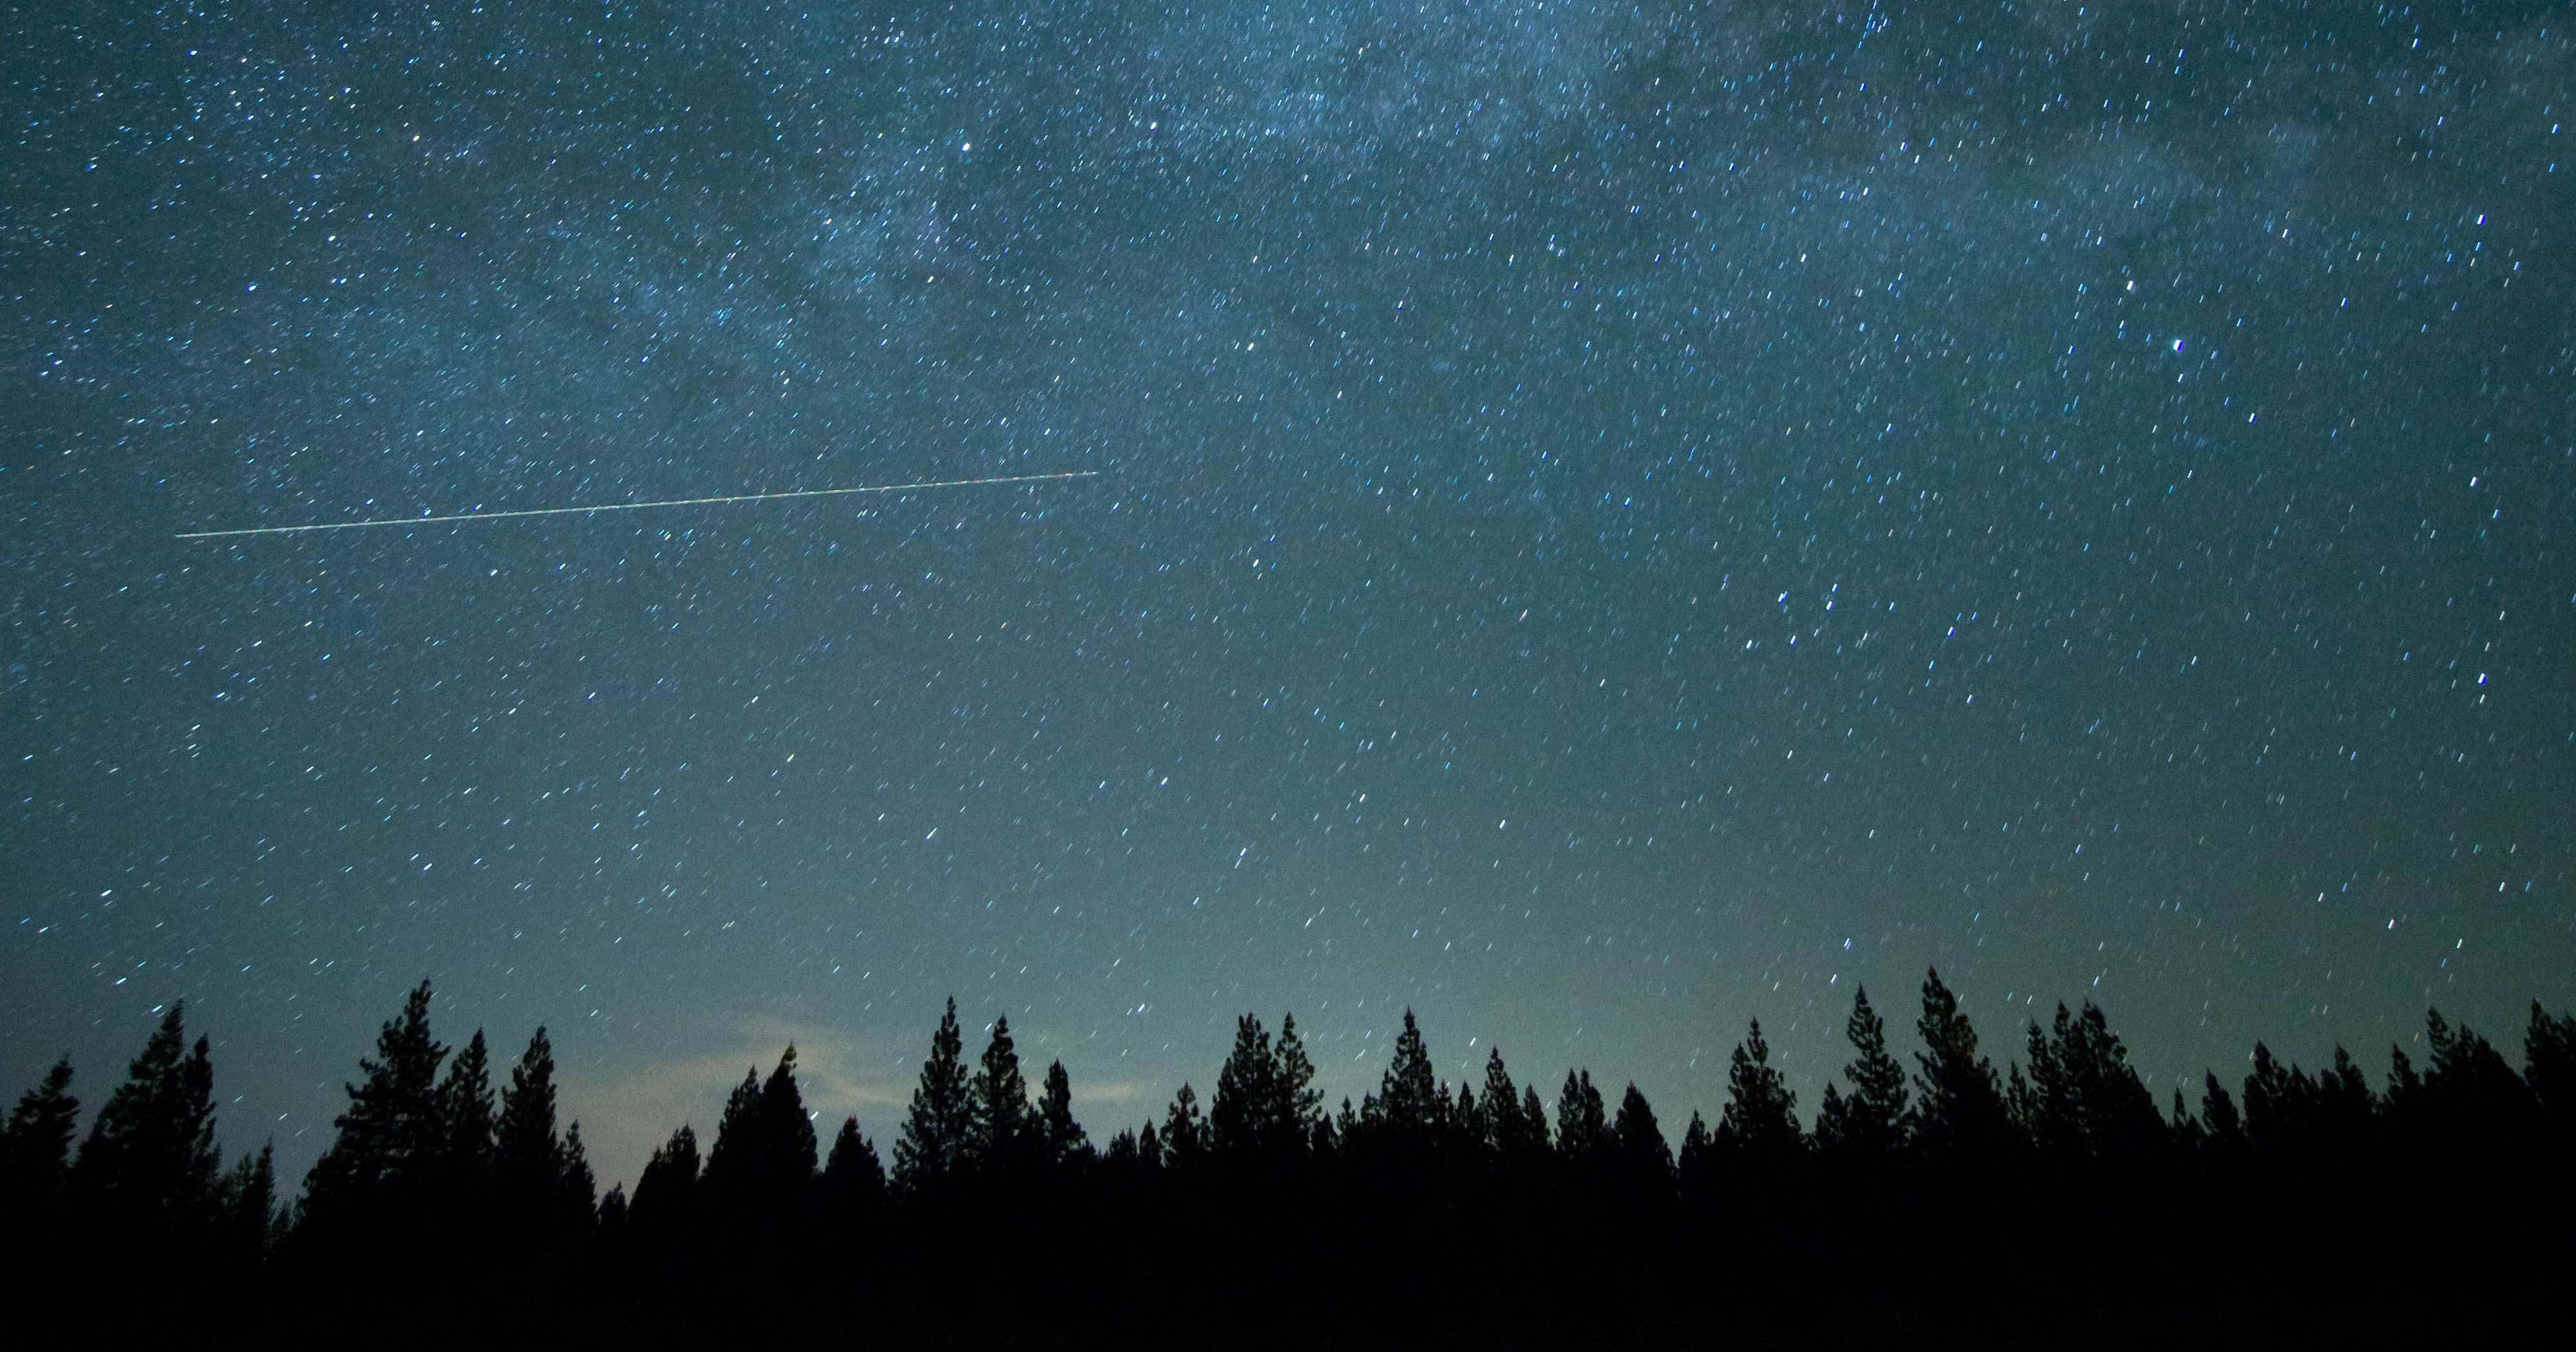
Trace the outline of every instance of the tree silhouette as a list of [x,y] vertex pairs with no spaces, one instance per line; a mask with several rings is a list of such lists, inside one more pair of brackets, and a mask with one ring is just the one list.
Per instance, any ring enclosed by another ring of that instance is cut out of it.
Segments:
[[1916,1054],[1918,1069],[1915,1086],[1918,1101],[1912,1136],[1932,1153],[1992,1153],[2008,1145],[2014,1132],[1998,1075],[1991,1062],[1979,1056],[1977,1035],[1954,995],[1932,969],[1923,985],[1923,1013],[1916,1026],[1925,1049]]
[[970,1089],[975,1157],[989,1167],[1020,1170],[1032,1162],[1041,1143],[1036,1135],[1025,1081],[1006,1017],[998,1018]]
[[1526,1097],[1511,1077],[1499,1048],[1489,1048],[1480,1108],[1486,1131],[1499,1162],[1507,1171],[1526,1172],[1548,1151],[1548,1124],[1534,1094]]
[[1440,1085],[1413,1013],[1408,1007],[1388,1065],[1383,1073],[1379,1091],[1363,1102],[1362,1119],[1385,1142],[1401,1150],[1418,1151],[1428,1148],[1445,1115],[1439,1105]]
[[59,1198],[69,1175],[70,1146],[76,1132],[80,1103],[69,1091],[75,1074],[67,1055],[51,1066],[44,1079],[21,1095],[0,1138],[0,1214],[46,1213]]
[[488,1050],[483,1030],[477,1028],[468,1043],[449,1062],[437,1094],[440,1139],[439,1172],[443,1185],[476,1194],[487,1184],[492,1170],[496,1126],[495,1099],[490,1077]]
[[677,1234],[695,1223],[697,1189],[701,1174],[701,1157],[693,1128],[684,1125],[676,1129],[663,1146],[657,1148],[639,1176],[630,1207],[630,1219],[637,1230],[659,1234]]
[[2044,1033],[2034,1020],[2028,1034],[2028,1076],[2014,1075],[2014,1107],[2026,1134],[2045,1154],[2065,1162],[2140,1158],[2162,1142],[2165,1130],[2148,1089],[2127,1061],[2125,1048],[2098,1007],[2087,1000],[2079,1017],[2058,1004],[2051,1030]]
[[173,1002],[129,1069],[128,1076],[102,1106],[70,1174],[74,1194],[99,1224],[110,1229],[139,1226],[165,1232],[201,1226],[213,1218],[219,1160],[213,1137],[212,1076],[207,1039],[199,1037],[192,1050],[186,1048],[183,1002]]
[[2223,1157],[2244,1150],[2246,1143],[2246,1135],[2242,1117],[2232,1097],[2212,1071],[2205,1075],[2201,1112],[2201,1128],[2207,1148]]
[[1612,1130],[1620,1172],[1631,1186],[1649,1190],[1650,1195],[1659,1195],[1671,1186],[1675,1161],[1647,1099],[1633,1082],[1627,1084]]
[[2576,1014],[2553,1017],[2547,1014],[2537,999],[2532,1002],[2525,1040],[2526,1083],[2562,1145],[2576,1138]]
[[1795,1159],[1805,1146],[1795,1111],[1795,1096],[1777,1070],[1769,1065],[1767,1044],[1757,1019],[1751,1021],[1747,1039],[1735,1048],[1730,1059],[1729,1100],[1714,1131],[1712,1144],[1724,1155],[1736,1157],[1766,1169],[1775,1169]]
[[222,1229],[221,1245],[237,1261],[256,1262],[267,1254],[276,1227],[277,1215],[273,1141],[267,1143],[254,1155],[245,1155],[224,1175],[218,1191],[219,1223]]
[[1208,1132],[1191,1085],[1185,1082],[1178,1091],[1168,1110],[1161,1140],[1164,1161],[1169,1168],[1187,1171],[1203,1162],[1209,1151]]
[[966,1071],[962,1059],[962,1039],[953,996],[933,1037],[930,1057],[925,1061],[905,1122],[895,1146],[895,1183],[906,1193],[920,1193],[955,1178],[969,1155],[974,1129],[974,1110]]
[[1817,1143],[1823,1150],[1849,1158],[1884,1160],[1895,1156],[1905,1145],[1909,1106],[1905,1070],[1886,1049],[1884,1020],[1871,1007],[1864,987],[1856,989],[1853,1011],[1846,1024],[1846,1036],[1854,1048],[1854,1059],[1844,1066],[1844,1076],[1853,1087],[1847,1098],[1829,1083],[1816,1122]]
[[1036,1126],[1046,1163],[1059,1169],[1077,1167],[1093,1153],[1085,1130],[1072,1114],[1069,1077],[1060,1059],[1050,1062],[1038,1108]]
[[887,1199],[887,1181],[879,1158],[872,1144],[861,1134],[855,1116],[850,1116],[841,1124],[817,1184],[826,1224],[842,1229],[883,1209]]
[[1569,1071],[1557,1103],[1556,1147],[1559,1157],[1570,1164],[1583,1165],[1606,1158],[1614,1145],[1603,1100],[1586,1069]]
[[566,1152],[557,1128],[557,1095],[551,1046],[545,1027],[536,1029],[502,1092],[495,1134],[493,1175],[499,1207],[520,1226],[540,1226],[561,1213],[559,1198],[565,1176]]
[[354,1214],[385,1206],[398,1195],[403,1209],[416,1208],[421,1190],[434,1181],[432,1167],[443,1145],[436,1078],[447,1049],[433,1040],[429,1027],[430,983],[424,979],[407,997],[401,1014],[381,1027],[374,1057],[360,1060],[361,1083],[346,1085],[349,1109],[335,1120],[338,1136],[307,1174],[306,1206],[326,1222],[342,1211]]

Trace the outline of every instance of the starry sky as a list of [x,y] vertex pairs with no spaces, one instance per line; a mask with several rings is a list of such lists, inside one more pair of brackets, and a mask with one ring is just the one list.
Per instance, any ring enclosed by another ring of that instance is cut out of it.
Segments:
[[[947,994],[975,1030],[1007,1013],[1026,1059],[1063,1059],[1097,1137],[1212,1079],[1239,1013],[1295,1011],[1332,1100],[1373,1086],[1408,1005],[1450,1079],[1497,1046],[1548,1094],[1570,1065],[1646,1089],[1670,1130],[1723,1104],[1726,1054],[1756,1016],[1811,1111],[1861,982],[1904,1029],[1936,963],[1999,1055],[2057,1001],[2100,1000],[2156,1089],[2240,1070],[2255,1037],[2310,1065],[2349,1043],[2375,1075],[2433,1002],[2517,1050],[2526,1002],[2576,1003],[2576,24],[2560,4],[1214,3],[145,5],[102,1],[0,18],[0,1077],[12,1095],[69,1051],[95,1105],[171,999],[214,1041],[223,1138],[301,1176],[379,1024],[428,976],[444,1037],[487,1026],[504,1061],[545,1023],[605,1183],[792,1039],[811,1104],[890,1137]],[[1072,472],[1095,477],[716,506],[181,541],[180,532]]]

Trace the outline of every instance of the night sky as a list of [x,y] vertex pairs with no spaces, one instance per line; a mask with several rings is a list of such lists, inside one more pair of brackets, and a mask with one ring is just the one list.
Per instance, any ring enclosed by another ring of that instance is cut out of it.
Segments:
[[[1094,1137],[1155,1116],[1186,1077],[1207,1093],[1239,1013],[1295,1011],[1332,1102],[1374,1086],[1407,1005],[1453,1080],[1497,1046],[1549,1095],[1570,1065],[1646,1090],[1670,1132],[1723,1104],[1726,1054],[1758,1016],[1810,1114],[1864,981],[1910,1051],[1917,985],[1937,964],[1999,1057],[2057,1002],[2101,1001],[2155,1090],[2242,1071],[2254,1038],[2312,1066],[2345,1042],[2376,1078],[2433,1002],[2518,1052],[2527,1001],[2576,1002],[2576,22],[2562,4],[1101,4],[133,5],[18,6],[0,25],[0,801],[0,1086],[12,1097],[67,1051],[94,1107],[172,999],[214,1040],[222,1139],[302,1177],[380,1023],[428,976],[446,1039],[487,1027],[504,1062],[546,1023],[604,1183],[794,1041],[809,1103],[888,1141],[949,993],[969,1034],[1003,1013],[1035,1066],[1062,1057]],[[1081,471],[1038,483],[195,541],[180,532]]]

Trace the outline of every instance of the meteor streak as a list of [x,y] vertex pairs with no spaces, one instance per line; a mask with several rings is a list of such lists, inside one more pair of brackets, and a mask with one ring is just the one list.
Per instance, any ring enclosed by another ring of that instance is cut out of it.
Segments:
[[228,529],[178,533],[176,539],[189,540],[357,529],[382,526],[432,524],[491,519],[532,517],[702,505],[722,505],[775,500],[1037,482],[1097,477],[1098,471],[1069,472],[734,495],[580,506],[454,513],[416,517],[374,519],[302,525]]

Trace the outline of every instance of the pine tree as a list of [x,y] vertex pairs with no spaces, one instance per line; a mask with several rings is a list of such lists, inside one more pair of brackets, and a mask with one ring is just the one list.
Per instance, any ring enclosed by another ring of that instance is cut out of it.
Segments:
[[842,1123],[819,1179],[819,1193],[827,1223],[843,1228],[881,1211],[886,1203],[886,1177],[875,1148],[861,1133],[854,1115]]
[[1915,1088],[1918,1101],[1912,1136],[1926,1149],[1936,1152],[1990,1153],[2003,1148],[2012,1140],[2012,1123],[1998,1074],[1990,1061],[1978,1056],[1978,1036],[1935,969],[1927,974],[1918,1031],[1927,1050],[1917,1053],[1918,1072]]
[[49,1209],[58,1199],[68,1179],[71,1142],[76,1132],[80,1101],[69,1092],[75,1073],[67,1056],[57,1061],[39,1084],[23,1093],[0,1137],[0,1214],[22,1214]]
[[1273,1056],[1272,1090],[1283,1141],[1291,1141],[1285,1148],[1294,1150],[1306,1148],[1319,1124],[1324,1123],[1320,1094],[1313,1086],[1315,1069],[1297,1029],[1293,1013],[1284,1013]]
[[1819,1147],[1845,1157],[1881,1160],[1891,1158],[1905,1147],[1909,1108],[1906,1075],[1900,1063],[1887,1051],[1884,1022],[1868,1002],[1865,987],[1856,990],[1854,1008],[1846,1026],[1846,1036],[1855,1050],[1855,1058],[1844,1067],[1844,1075],[1854,1088],[1847,1098],[1829,1084],[1815,1125]]
[[495,1100],[489,1073],[488,1049],[483,1031],[478,1027],[466,1046],[451,1059],[437,1094],[441,1142],[441,1169],[446,1185],[477,1192],[487,1181],[492,1167],[495,1129]]
[[2140,1157],[2161,1143],[2166,1129],[2143,1082],[2128,1064],[2124,1046],[2098,1007],[2087,1001],[2080,1016],[2059,1004],[2050,1031],[2044,1033],[2035,1021],[2029,1026],[2028,1078],[2016,1066],[2009,1097],[2024,1132],[2044,1153],[2068,1162]]
[[1612,1134],[1621,1171],[1633,1186],[1644,1187],[1656,1196],[1671,1185],[1675,1161],[1648,1101],[1633,1081],[1627,1085],[1613,1125]]
[[1492,1146],[1507,1173],[1525,1173],[1548,1150],[1547,1123],[1533,1092],[1526,1098],[1511,1076],[1498,1047],[1489,1049],[1482,1095],[1482,1114]]
[[2562,1143],[2576,1134],[2576,1014],[2550,1017],[2537,999],[2532,1002],[2524,1047],[2526,1055],[2525,1081]]
[[441,1154],[442,1138],[437,1085],[438,1071],[447,1049],[433,1040],[429,1027],[430,983],[424,979],[407,997],[401,1014],[381,1027],[374,1058],[361,1060],[362,1083],[345,1086],[350,1101],[348,1111],[336,1119],[337,1137],[307,1176],[306,1201],[308,1212],[328,1220],[375,1211],[383,1217],[390,1198],[400,1197],[402,1211],[419,1205],[423,1191],[434,1184],[434,1166]]
[[2274,1154],[2302,1150],[2312,1144],[2316,1086],[2303,1071],[2272,1056],[2267,1046],[2258,1040],[2253,1053],[2253,1070],[2244,1082],[2242,1100],[2246,1137],[2255,1150]]
[[1184,1082],[1168,1110],[1161,1140],[1163,1155],[1168,1166],[1177,1170],[1187,1170],[1203,1162],[1209,1150],[1207,1130],[1192,1086]]
[[1548,1154],[1557,1143],[1552,1139],[1544,1106],[1535,1083],[1522,1087],[1521,1128],[1529,1148],[1537,1155]]
[[1378,1094],[1373,1099],[1378,1111],[1378,1124],[1385,1135],[1405,1149],[1425,1149],[1436,1133],[1443,1116],[1439,1107],[1440,1086],[1413,1013],[1408,1007]]
[[493,1176],[500,1206],[522,1226],[559,1211],[553,1200],[560,1194],[565,1173],[565,1149],[557,1130],[557,1099],[551,1043],[543,1026],[536,1029],[501,1094],[495,1134]]
[[1265,1154],[1280,1146],[1280,1133],[1288,1128],[1277,1102],[1276,1068],[1271,1049],[1271,1039],[1254,1014],[1239,1016],[1234,1043],[1220,1071],[1208,1114],[1210,1148],[1222,1157],[1249,1158]]
[[93,1217],[109,1227],[142,1226],[166,1231],[199,1226],[215,1218],[219,1160],[213,1140],[212,1074],[207,1040],[200,1036],[192,1050],[185,1050],[184,1002],[173,1002],[120,1085],[103,1105],[71,1171],[71,1184]]
[[896,1185],[907,1193],[920,1193],[955,1177],[965,1162],[973,1137],[974,1113],[967,1072],[962,1061],[962,1037],[952,996],[933,1038],[931,1055],[925,1062],[894,1152]]
[[1585,1070],[1570,1070],[1558,1099],[1556,1143],[1559,1156],[1568,1163],[1584,1164],[1606,1158],[1613,1144],[1602,1097]]
[[678,1234],[694,1226],[697,1187],[702,1166],[695,1132],[684,1124],[654,1153],[639,1176],[629,1215],[638,1230],[662,1234]]
[[2232,1097],[2213,1072],[2206,1072],[2201,1109],[2201,1126],[2207,1149],[2223,1156],[2232,1155],[2244,1149],[2246,1140],[2242,1117]]
[[1713,1134],[1713,1144],[1722,1151],[1775,1167],[1797,1157],[1805,1144],[1795,1112],[1795,1096],[1777,1070],[1769,1066],[1767,1045],[1757,1019],[1751,1021],[1747,1039],[1734,1049],[1730,1062],[1728,1103]]
[[1684,1197],[1701,1197],[1713,1191],[1716,1155],[1712,1133],[1701,1114],[1694,1110],[1679,1153],[1677,1175]]
[[1028,1100],[1027,1086],[1005,1016],[998,1019],[969,1090],[975,1137],[974,1153],[987,1167],[1009,1169],[1024,1168],[1032,1159],[1038,1142]]
[[578,1119],[568,1124],[564,1135],[560,1171],[556,1180],[555,1193],[557,1210],[556,1223],[561,1233],[576,1237],[587,1234],[597,1221],[597,1199],[595,1175],[587,1159]]
[[218,1192],[222,1247],[237,1261],[255,1263],[267,1256],[277,1223],[273,1141],[265,1144],[255,1155],[245,1155],[225,1174]]
[[1046,1075],[1037,1115],[1037,1128],[1047,1163],[1058,1169],[1076,1167],[1093,1153],[1084,1129],[1072,1114],[1069,1077],[1060,1059],[1051,1062]]

